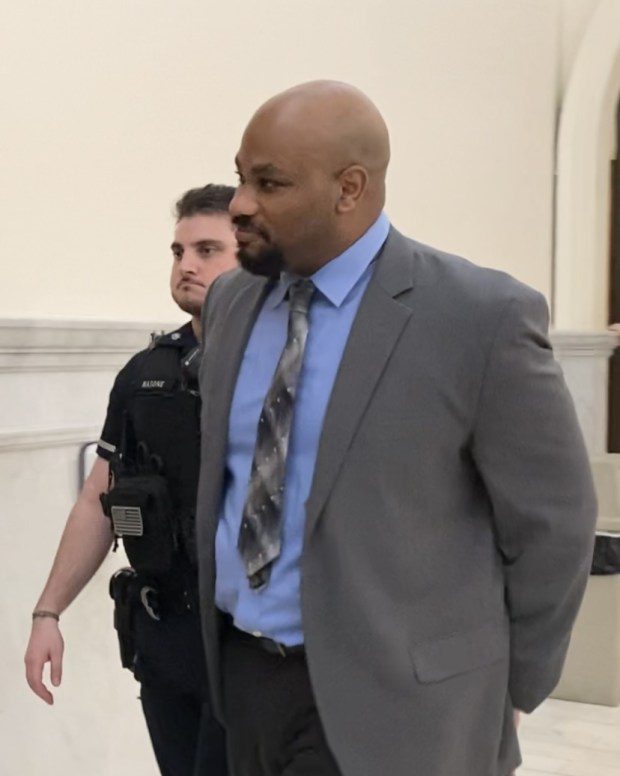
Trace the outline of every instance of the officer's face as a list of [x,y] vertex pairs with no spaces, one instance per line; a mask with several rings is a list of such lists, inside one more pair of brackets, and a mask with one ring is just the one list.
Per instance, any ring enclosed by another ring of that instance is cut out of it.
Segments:
[[172,245],[173,262],[170,283],[173,299],[182,310],[194,316],[199,316],[208,288],[218,275],[237,266],[236,252],[237,245],[230,217],[226,214],[218,214],[206,215],[199,214],[181,219],[177,224]]

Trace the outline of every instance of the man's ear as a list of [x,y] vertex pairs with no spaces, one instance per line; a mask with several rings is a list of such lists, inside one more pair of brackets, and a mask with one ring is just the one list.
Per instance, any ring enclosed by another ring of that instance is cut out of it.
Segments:
[[344,169],[338,177],[340,188],[340,194],[338,199],[336,208],[338,213],[346,213],[354,210],[367,188],[369,178],[368,173],[365,168],[360,165],[352,165]]

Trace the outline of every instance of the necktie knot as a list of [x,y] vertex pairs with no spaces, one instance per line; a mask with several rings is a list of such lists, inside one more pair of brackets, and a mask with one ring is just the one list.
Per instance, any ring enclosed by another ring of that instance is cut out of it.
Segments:
[[299,279],[292,284],[289,289],[289,308],[290,312],[300,313],[307,316],[312,297],[316,288],[312,280],[308,279]]

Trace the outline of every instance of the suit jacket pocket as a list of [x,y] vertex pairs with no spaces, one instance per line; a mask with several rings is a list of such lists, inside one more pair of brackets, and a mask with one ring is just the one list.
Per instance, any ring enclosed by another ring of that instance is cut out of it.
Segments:
[[415,672],[419,682],[424,683],[438,682],[463,673],[503,660],[507,660],[509,656],[509,623],[507,619],[500,621],[494,620],[474,629],[414,645],[410,650]]

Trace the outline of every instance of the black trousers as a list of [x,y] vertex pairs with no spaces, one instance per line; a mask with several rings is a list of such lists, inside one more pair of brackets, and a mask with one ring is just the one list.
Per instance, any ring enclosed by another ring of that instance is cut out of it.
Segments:
[[162,776],[227,776],[225,734],[211,713],[199,619],[197,614],[187,613],[166,616],[160,621],[153,621],[141,607],[136,612],[135,628],[136,654],[135,677],[141,684],[140,698],[155,756]]
[[340,772],[327,743],[315,703],[304,653],[284,657],[268,653],[259,646],[240,637],[234,628],[226,626],[223,633],[222,653],[223,663],[223,693],[229,764],[232,776],[340,776]]

